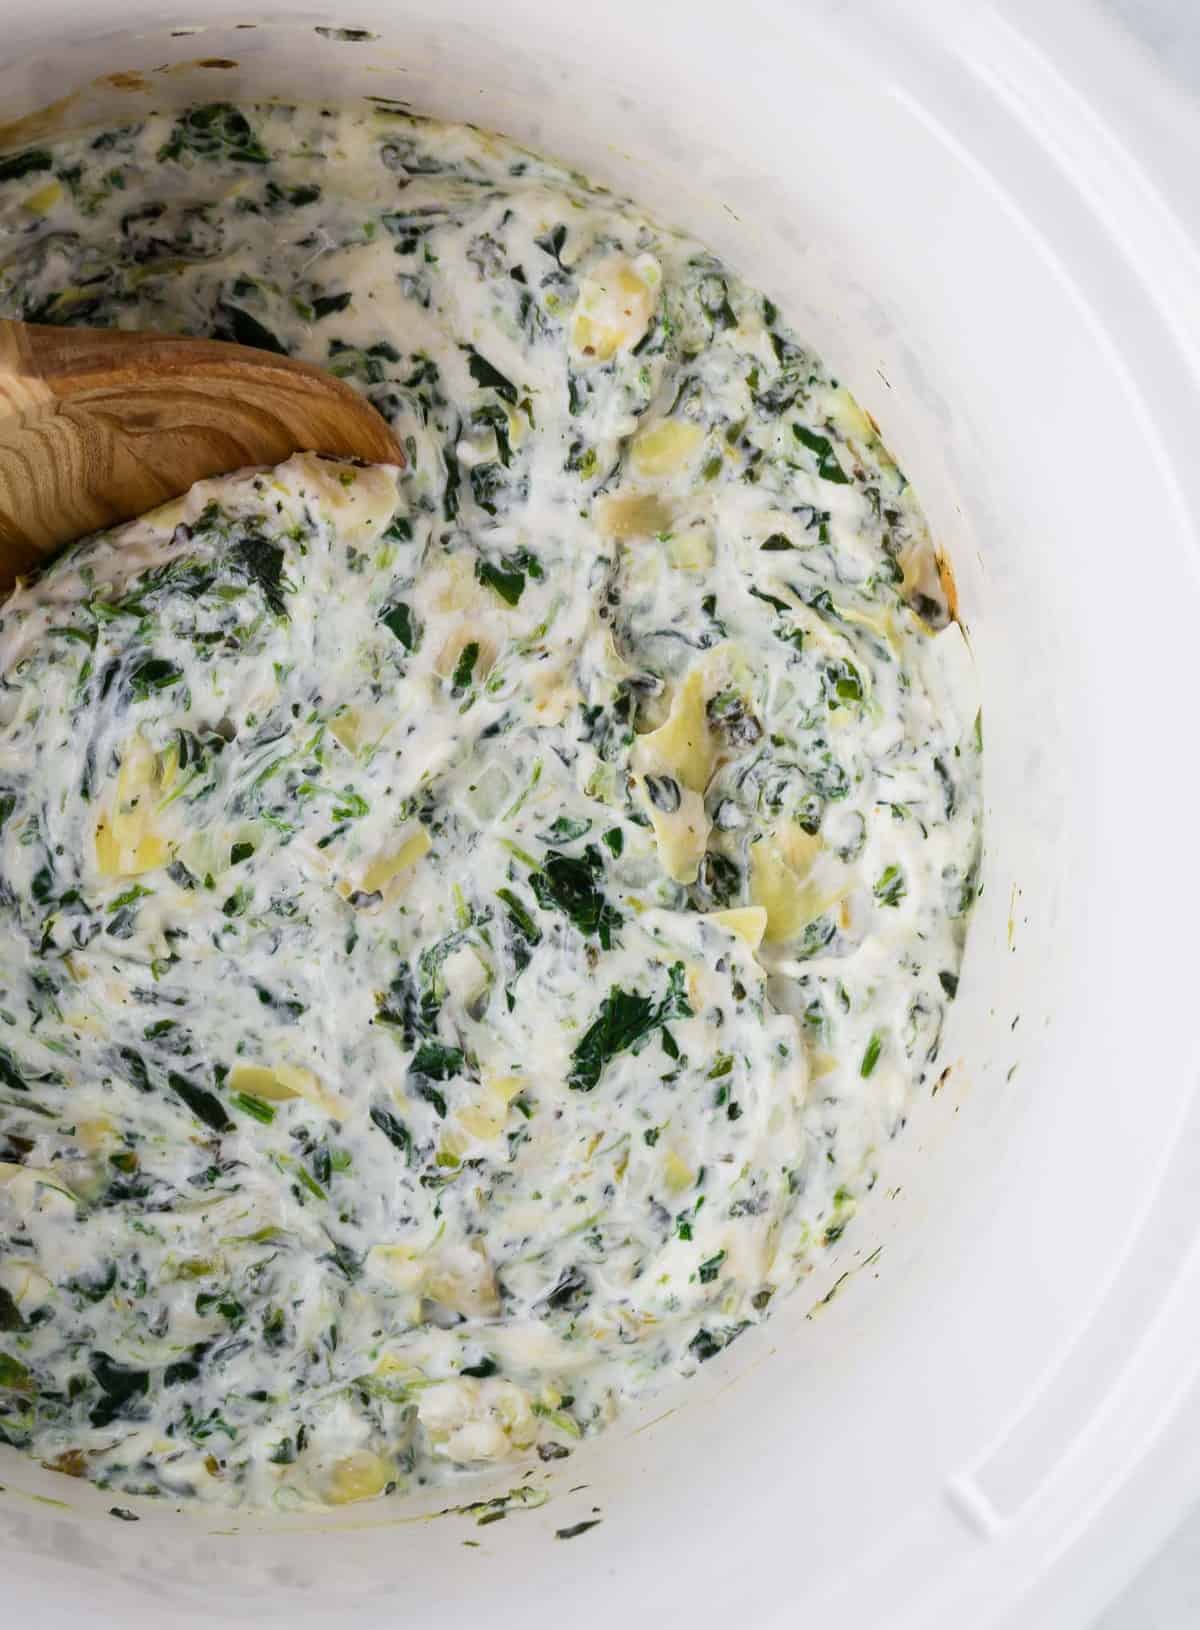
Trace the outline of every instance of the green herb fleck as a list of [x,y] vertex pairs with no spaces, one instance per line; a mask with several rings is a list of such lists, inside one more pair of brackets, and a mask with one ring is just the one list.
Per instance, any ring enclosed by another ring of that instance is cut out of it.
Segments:
[[271,1124],[275,1118],[276,1111],[272,1105],[252,1095],[240,1092],[236,1092],[231,1095],[231,1101],[239,1110],[263,1124]]
[[883,1040],[881,1033],[877,1031],[872,1033],[863,1055],[860,1066],[860,1076],[865,1079],[871,1076],[881,1055]]
[[717,1277],[720,1269],[726,1258],[726,1251],[722,1248],[713,1256],[701,1264],[699,1270],[699,1278],[702,1283],[712,1283]]
[[541,932],[528,909],[513,890],[506,888],[497,889],[497,895],[506,906],[508,915],[517,933],[531,946],[541,942]]
[[906,895],[906,881],[903,873],[897,865],[889,865],[875,882],[873,889],[874,896],[883,907],[897,908]]
[[452,681],[452,693],[457,696],[463,694],[471,687],[475,665],[478,659],[480,650],[478,642],[472,641],[463,647],[454,670]]

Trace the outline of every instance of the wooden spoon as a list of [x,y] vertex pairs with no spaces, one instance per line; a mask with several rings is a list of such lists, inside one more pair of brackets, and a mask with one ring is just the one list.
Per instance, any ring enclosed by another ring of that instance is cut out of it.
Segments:
[[87,532],[130,519],[186,491],[196,480],[252,465],[277,463],[300,450],[402,465],[404,456],[382,417],[353,389],[316,367],[248,346],[162,334],[35,325],[0,319],[0,591],[48,554]]

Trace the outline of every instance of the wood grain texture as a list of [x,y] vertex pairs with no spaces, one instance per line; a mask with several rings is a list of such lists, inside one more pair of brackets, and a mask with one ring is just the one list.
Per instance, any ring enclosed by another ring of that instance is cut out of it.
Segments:
[[252,465],[278,463],[300,450],[402,465],[404,456],[382,417],[353,389],[313,366],[240,345],[170,335],[33,325],[0,320],[0,590],[59,547],[92,530],[130,519],[184,492],[194,481]]

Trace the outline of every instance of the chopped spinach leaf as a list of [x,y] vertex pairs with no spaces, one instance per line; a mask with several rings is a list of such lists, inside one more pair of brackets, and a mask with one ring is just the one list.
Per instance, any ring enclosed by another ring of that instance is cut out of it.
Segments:
[[421,636],[410,607],[404,601],[396,601],[389,606],[381,613],[380,620],[408,652],[416,651]]
[[480,560],[476,563],[476,577],[482,583],[493,590],[509,606],[517,606],[524,591],[526,579],[523,571],[518,568],[511,568],[505,564],[495,565],[488,561]]
[[0,158],[0,184],[19,179],[31,174],[49,171],[52,166],[52,155],[44,149],[26,149],[28,150]]
[[182,670],[169,661],[159,658],[151,658],[142,662],[130,675],[130,692],[136,700],[145,700],[156,693],[176,685],[183,677]]
[[621,914],[609,904],[599,881],[605,874],[604,864],[597,846],[589,844],[580,856],[573,857],[551,849],[543,860],[542,869],[531,874],[530,883],[540,906],[545,910],[562,912],[584,936],[596,936],[605,950],[612,946],[614,932],[621,927]]
[[235,569],[257,587],[271,610],[277,617],[286,618],[287,611],[283,596],[283,573],[284,552],[280,546],[255,533],[237,544],[232,553],[232,562]]
[[311,304],[314,320],[320,320],[329,315],[343,312],[352,304],[352,294],[348,291],[334,295],[324,295],[315,297]]
[[464,646],[458,658],[451,681],[452,693],[457,696],[467,691],[472,685],[475,666],[479,656],[480,648],[478,642],[472,641]]
[[93,1427],[104,1427],[119,1419],[126,1419],[135,1416],[139,1408],[139,1402],[149,1391],[149,1372],[121,1364],[102,1351],[97,1350],[91,1355],[90,1366],[92,1375],[103,1395],[90,1411],[89,1419]]
[[792,427],[794,435],[798,441],[818,458],[817,472],[821,478],[836,484],[850,484],[850,478],[843,469],[828,438],[809,430],[804,426],[794,422]]
[[278,354],[287,354],[287,348],[274,333],[241,307],[226,303],[219,303],[217,307],[218,318],[213,331],[213,337],[219,339]]
[[370,1110],[370,1120],[388,1139],[399,1152],[404,1155],[407,1164],[412,1165],[413,1149],[411,1134],[401,1121],[388,1110],[378,1105],[373,1105]]
[[224,1132],[232,1130],[233,1126],[220,1099],[212,1092],[192,1082],[177,1072],[169,1072],[167,1079],[170,1087],[186,1104],[198,1119],[215,1131]]
[[411,1068],[413,1072],[430,1080],[445,1081],[463,1073],[465,1057],[461,1050],[432,1040],[425,1040],[420,1043],[413,1058]]
[[212,161],[219,159],[258,165],[270,163],[270,156],[243,113],[229,103],[214,103],[190,109],[179,118],[170,136],[158,153],[159,160],[177,160],[186,155]]
[[668,993],[658,1004],[641,992],[629,992],[614,986],[602,1003],[597,1016],[574,1049],[567,1085],[576,1090],[590,1091],[597,1085],[606,1065],[622,1052],[637,1048],[655,1029],[674,1018],[691,1016],[692,1010],[687,1000],[683,964],[675,963],[670,970]]
[[468,367],[472,377],[480,387],[494,389],[502,399],[515,406],[518,399],[517,389],[510,381],[470,344],[463,347],[468,357]]

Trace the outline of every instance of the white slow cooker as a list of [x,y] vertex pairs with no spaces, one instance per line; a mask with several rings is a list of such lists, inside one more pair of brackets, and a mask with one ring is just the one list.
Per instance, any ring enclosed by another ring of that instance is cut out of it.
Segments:
[[1200,1155],[1193,942],[1200,892],[1194,847],[1200,386],[1200,119],[1083,0],[601,0],[346,0],[335,12],[233,0],[12,0],[5,6],[0,108],[6,121],[63,102],[6,137],[10,143],[167,103],[267,95],[328,100],[377,94],[498,129],[572,162],[706,240],[782,306],[878,419],[954,562],[983,692],[987,810],[986,889],[972,931],[940,1091],[919,1104],[830,1270],[691,1383],[531,1480],[550,1497],[493,1521],[362,1506],[325,1521],[241,1518],[135,1503],[136,1523],[109,1515],[112,1497],[0,1451],[4,1624],[161,1626],[485,1624],[518,1627],[839,1625],[845,1630],[1072,1630],[1100,1607],[1200,1490]]

